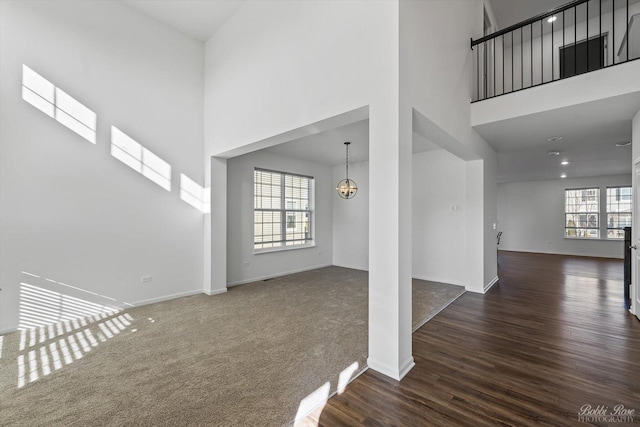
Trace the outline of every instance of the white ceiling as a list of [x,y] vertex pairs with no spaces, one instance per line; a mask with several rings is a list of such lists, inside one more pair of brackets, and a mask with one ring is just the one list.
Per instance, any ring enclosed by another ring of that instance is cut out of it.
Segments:
[[[563,170],[571,177],[579,177],[626,173],[631,171],[630,148],[617,148],[614,143],[628,141],[631,137],[630,114],[640,109],[638,97],[628,97],[617,101],[611,100],[596,104],[553,111],[481,126],[475,129],[498,151],[498,178],[499,182],[547,179],[556,179]],[[244,4],[246,0],[118,0],[122,3],[159,21],[195,39],[205,42]],[[307,159],[334,166],[344,163],[344,141],[351,141],[350,156],[353,162],[367,161],[369,157],[368,144],[368,121],[363,121],[269,148],[268,151],[285,156]],[[500,28],[504,28],[567,3],[568,0],[490,0]],[[413,152],[434,150],[439,148],[419,135],[413,133]],[[545,139],[558,135],[565,137],[561,142],[552,143]],[[560,156],[552,158],[547,155],[548,150],[558,150],[562,152]],[[567,166],[560,166],[559,161],[565,158],[572,162]]]
[[499,28],[505,28],[548,11],[550,11],[569,2],[568,0],[490,0],[491,5],[498,24]]
[[243,0],[119,0],[124,4],[129,6],[197,40],[205,42],[246,2]]
[[[569,107],[553,110],[479,126],[474,129],[498,152],[498,182],[556,179],[564,172],[569,178],[580,177],[613,175],[631,173],[631,147],[616,147],[616,143],[631,141],[631,120],[640,108],[640,92]],[[546,139],[562,135],[562,140],[553,142]],[[560,151],[560,156],[549,156],[548,151]],[[571,163],[566,166],[559,165],[562,160],[567,160]]]
[[[364,120],[294,140],[265,149],[265,151],[279,155],[311,161],[331,166],[341,165],[345,163],[345,149],[344,142],[351,142],[349,149],[350,163],[369,161],[369,120]],[[435,150],[440,148],[414,132],[413,137],[413,153]]]

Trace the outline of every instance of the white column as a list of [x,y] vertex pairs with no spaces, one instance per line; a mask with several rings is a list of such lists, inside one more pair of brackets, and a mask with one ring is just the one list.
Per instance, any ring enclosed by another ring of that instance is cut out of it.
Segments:
[[466,290],[471,292],[484,293],[484,259],[485,255],[484,244],[484,188],[483,181],[484,175],[483,160],[471,160],[465,162],[466,177],[465,217],[466,223],[466,238],[464,242],[460,242],[461,248],[461,255],[464,256],[463,263],[468,276],[465,285]]
[[411,188],[412,184],[411,167],[411,111],[400,117],[397,101],[370,110],[370,171],[369,230],[369,356],[367,362],[370,368],[399,381],[414,365],[411,349],[411,249]]
[[204,292],[210,295],[226,292],[227,247],[227,160],[222,158],[211,157],[211,186],[210,245],[211,249],[210,254],[210,281],[204,283]]

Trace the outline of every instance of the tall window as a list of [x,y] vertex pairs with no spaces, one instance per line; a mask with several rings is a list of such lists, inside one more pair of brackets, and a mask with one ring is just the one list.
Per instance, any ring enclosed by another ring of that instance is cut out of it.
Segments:
[[607,238],[618,239],[624,239],[624,227],[631,226],[632,216],[631,212],[632,206],[632,187],[609,187],[607,190],[606,204],[607,210]]
[[306,245],[312,243],[313,188],[314,179],[310,177],[260,169],[254,169],[254,250],[277,248]]
[[588,188],[586,189],[569,189],[565,190],[565,237],[574,238],[599,238],[599,204],[600,192],[599,188]]

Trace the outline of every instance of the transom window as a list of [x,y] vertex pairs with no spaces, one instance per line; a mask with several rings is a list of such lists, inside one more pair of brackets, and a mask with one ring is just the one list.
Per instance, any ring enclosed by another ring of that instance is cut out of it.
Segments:
[[618,239],[624,239],[624,227],[630,227],[632,220],[632,187],[608,187],[606,199],[607,214],[607,238]]
[[268,249],[307,245],[312,244],[313,187],[315,181],[312,177],[255,168],[254,173],[254,250],[258,251]]
[[587,188],[585,189],[569,189],[565,190],[565,237],[574,238],[599,238],[599,204],[600,192],[599,188]]

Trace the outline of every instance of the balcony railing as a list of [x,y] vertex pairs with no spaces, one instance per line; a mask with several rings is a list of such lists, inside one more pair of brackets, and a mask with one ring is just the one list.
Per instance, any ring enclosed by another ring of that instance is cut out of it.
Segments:
[[640,58],[640,0],[578,0],[471,42],[471,47],[475,52],[474,76],[472,102],[478,101],[529,88]]

